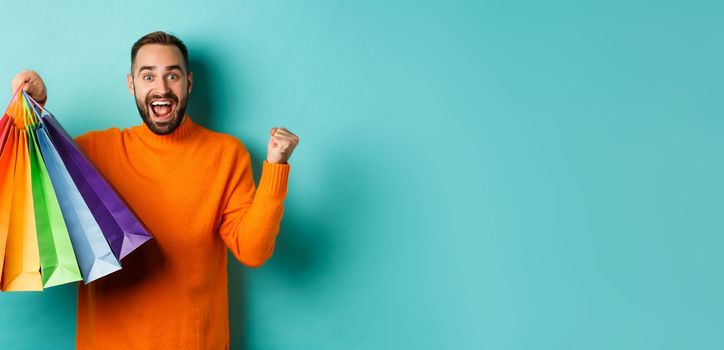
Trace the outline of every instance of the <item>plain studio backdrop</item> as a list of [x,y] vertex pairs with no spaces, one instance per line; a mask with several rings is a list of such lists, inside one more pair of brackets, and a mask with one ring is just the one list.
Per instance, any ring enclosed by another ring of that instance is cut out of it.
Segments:
[[[0,97],[9,102],[11,77],[22,69],[36,69],[48,83],[48,107],[74,136],[89,130],[138,125],[141,121],[126,84],[132,42],[148,32],[165,29],[187,43],[195,82],[189,113],[201,125],[241,138],[252,154],[257,182],[271,126],[285,126],[302,138],[293,156],[285,215],[273,257],[261,269],[249,269],[232,260],[229,264],[232,349],[721,349],[724,344],[724,208],[722,114],[724,6],[720,1],[229,1],[218,2],[185,1],[51,2],[3,1],[0,11]],[[37,293],[0,293],[0,347],[4,349],[73,349],[77,285],[65,285]]]

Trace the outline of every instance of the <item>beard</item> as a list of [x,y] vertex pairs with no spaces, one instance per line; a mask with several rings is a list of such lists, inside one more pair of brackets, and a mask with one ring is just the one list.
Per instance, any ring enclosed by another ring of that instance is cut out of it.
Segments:
[[[165,94],[148,94],[142,102],[135,93],[135,86],[134,88],[134,95],[137,107],[143,121],[152,132],[158,135],[166,135],[172,133],[182,122],[185,115],[188,93],[184,98],[180,99],[171,91]],[[159,122],[153,120],[150,114],[152,113],[149,107],[153,99],[169,99],[174,101],[175,107],[172,118],[167,121]]]

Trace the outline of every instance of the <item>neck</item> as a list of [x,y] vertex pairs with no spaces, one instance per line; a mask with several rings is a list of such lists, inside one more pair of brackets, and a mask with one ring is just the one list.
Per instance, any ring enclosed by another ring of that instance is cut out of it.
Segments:
[[144,122],[139,126],[137,128],[139,132],[139,136],[149,143],[160,145],[180,143],[192,136],[196,125],[188,114],[184,114],[181,122],[177,128],[170,133],[163,135],[156,134]]

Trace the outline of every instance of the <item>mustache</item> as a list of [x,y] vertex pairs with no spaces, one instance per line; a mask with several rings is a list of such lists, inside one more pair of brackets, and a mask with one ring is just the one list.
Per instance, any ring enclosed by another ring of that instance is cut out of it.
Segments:
[[145,100],[146,104],[148,104],[154,99],[168,99],[172,100],[177,103],[178,103],[178,98],[173,92],[169,92],[162,95],[160,94],[156,94],[148,95]]

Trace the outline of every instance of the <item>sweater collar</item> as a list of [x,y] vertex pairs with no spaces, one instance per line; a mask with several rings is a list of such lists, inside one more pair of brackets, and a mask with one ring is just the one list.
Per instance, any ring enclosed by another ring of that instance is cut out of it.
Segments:
[[190,116],[186,114],[181,124],[171,133],[164,135],[155,134],[144,122],[134,128],[141,139],[151,144],[160,145],[171,144],[178,143],[190,138],[196,130],[197,126],[192,120]]

